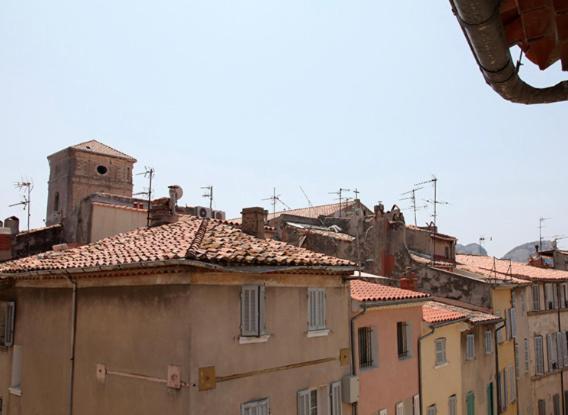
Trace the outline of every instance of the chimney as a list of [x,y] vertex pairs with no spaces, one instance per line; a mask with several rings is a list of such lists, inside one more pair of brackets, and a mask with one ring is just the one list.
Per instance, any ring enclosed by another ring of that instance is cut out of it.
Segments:
[[249,208],[243,208],[241,213],[242,217],[241,230],[245,233],[256,237],[261,239],[265,239],[265,233],[264,228],[265,222],[268,212],[264,208],[260,207],[251,207]]
[[416,290],[416,279],[412,277],[406,277],[400,279],[400,287],[401,289],[412,290]]
[[173,223],[177,221],[177,216],[176,212],[171,209],[171,198],[160,198],[151,201],[149,214],[150,218],[149,226],[152,227],[170,223]]
[[18,234],[19,232],[19,220],[16,216],[12,216],[10,217],[5,219],[4,222],[4,227],[9,228],[12,234]]

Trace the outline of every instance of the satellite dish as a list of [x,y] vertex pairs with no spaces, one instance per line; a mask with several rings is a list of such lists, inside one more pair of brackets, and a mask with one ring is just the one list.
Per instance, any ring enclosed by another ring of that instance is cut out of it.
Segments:
[[175,199],[178,200],[182,198],[183,194],[183,190],[181,186],[176,185],[172,185],[167,187],[170,189],[170,196],[175,196]]

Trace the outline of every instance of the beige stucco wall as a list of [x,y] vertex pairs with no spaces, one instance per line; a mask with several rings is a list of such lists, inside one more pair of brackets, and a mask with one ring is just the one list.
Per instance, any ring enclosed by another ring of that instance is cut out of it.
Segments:
[[[376,340],[376,366],[368,368],[358,369],[361,392],[361,398],[357,410],[359,415],[376,415],[380,409],[386,409],[390,413],[395,413],[395,405],[400,402],[404,402],[405,414],[411,415],[413,407],[413,396],[418,394],[418,358],[417,341],[421,334],[422,310],[422,303],[413,303],[405,305],[371,308],[355,319],[355,332],[356,336],[360,327],[372,327]],[[400,360],[398,356],[397,341],[397,325],[398,321],[410,324],[412,335],[410,343],[410,357]],[[359,351],[356,345],[356,362],[359,362]]]
[[[426,414],[429,406],[433,404],[437,405],[437,415],[448,415],[448,398],[455,393],[457,400],[457,413],[462,414],[464,410],[464,402],[465,398],[462,387],[461,340],[461,332],[469,328],[468,324],[460,322],[455,323],[436,328],[433,334],[426,337],[422,340],[421,365],[422,389],[422,414]],[[447,363],[437,367],[435,365],[435,340],[441,337],[446,337],[446,353]],[[423,333],[425,334],[430,332],[430,327],[424,324]]]
[[[535,410],[533,399],[531,375],[531,358],[531,343],[535,342],[530,333],[527,314],[531,309],[532,305],[532,300],[530,294],[530,289],[526,286],[516,286],[513,291],[517,325],[516,336],[517,350],[519,366],[516,373],[517,379],[517,402],[520,414],[532,414]],[[526,338],[529,351],[529,365],[527,369],[525,361],[525,340]]]
[[[350,372],[349,364],[341,366],[339,360],[340,349],[349,347],[348,323],[349,303],[348,289],[338,276],[303,275],[259,277],[246,274],[218,274],[185,273],[167,277],[174,279],[166,285],[94,287],[111,281],[107,278],[80,280],[77,299],[77,332],[74,392],[74,412],[81,415],[100,414],[173,414],[240,413],[241,402],[269,397],[272,414],[287,414],[296,412],[296,392],[304,388],[328,385]],[[22,397],[8,395],[4,370],[0,375],[1,396],[7,397],[8,415],[59,415],[67,411],[69,377],[71,288],[19,288],[17,300],[16,344],[23,346]],[[271,337],[265,344],[239,344],[240,287],[243,283],[266,283],[267,324]],[[330,331],[328,336],[310,338],[306,337],[307,307],[307,286],[327,286],[327,320]],[[213,391],[198,392],[198,371],[200,367],[215,366],[217,377],[267,369],[327,358],[333,361],[255,375],[217,384]],[[179,366],[184,386],[179,390],[166,387],[168,365]],[[0,369],[10,365],[9,352],[0,351]],[[136,275],[113,281],[117,285],[136,284]],[[166,276],[150,274],[145,280],[163,284]],[[105,366],[107,373],[103,380],[97,379],[97,364]],[[348,413],[350,406],[344,405],[344,413]]]
[[[496,367],[495,362],[494,331],[494,324],[490,325],[482,325],[472,326],[469,330],[462,333],[461,338],[462,374],[462,392],[463,390],[462,403],[465,412],[466,399],[468,392],[474,392],[475,413],[487,413],[488,403],[487,386],[493,382],[493,401],[494,413],[497,414],[497,384],[495,376]],[[471,360],[466,360],[466,334],[475,334],[475,359]],[[492,333],[492,353],[486,353],[484,339],[486,329]]]
[[88,242],[94,242],[104,238],[124,232],[130,231],[134,229],[146,226],[147,222],[147,212],[142,209],[137,209],[117,207],[112,205],[93,204],[92,207],[90,233],[90,237]]

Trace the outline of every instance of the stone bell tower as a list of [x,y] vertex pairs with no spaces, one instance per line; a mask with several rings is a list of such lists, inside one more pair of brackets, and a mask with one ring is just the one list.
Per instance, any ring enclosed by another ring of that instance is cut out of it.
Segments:
[[46,226],[67,222],[78,208],[81,201],[86,197],[94,193],[100,192],[123,196],[132,197],[133,186],[132,175],[133,166],[136,161],[134,158],[95,140],[91,140],[67,148],[48,156],[50,171],[46,220]]

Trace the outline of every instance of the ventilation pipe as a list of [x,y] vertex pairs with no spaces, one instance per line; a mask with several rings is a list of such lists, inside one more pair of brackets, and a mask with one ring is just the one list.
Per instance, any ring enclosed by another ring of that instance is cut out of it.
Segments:
[[551,87],[543,88],[536,88],[526,83],[519,78],[517,69],[514,64],[506,39],[504,29],[500,17],[500,0],[450,0],[452,7],[486,82],[499,94],[505,99],[515,103],[530,104],[538,104],[558,102],[568,100],[568,81],[563,81]]

